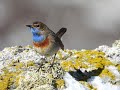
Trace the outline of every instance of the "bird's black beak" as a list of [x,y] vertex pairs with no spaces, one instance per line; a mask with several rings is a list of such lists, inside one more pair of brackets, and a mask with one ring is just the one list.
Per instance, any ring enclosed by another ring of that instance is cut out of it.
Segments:
[[25,25],[28,27],[32,28],[32,25]]

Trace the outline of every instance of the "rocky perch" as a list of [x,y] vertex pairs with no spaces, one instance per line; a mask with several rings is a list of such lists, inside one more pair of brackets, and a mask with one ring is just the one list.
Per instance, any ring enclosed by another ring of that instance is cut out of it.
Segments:
[[[107,45],[100,46],[97,48],[93,50],[68,50],[68,49],[63,51],[61,50],[57,53],[55,61],[53,65],[51,67],[51,60],[54,58],[50,57],[44,57],[37,53],[32,46],[24,46],[26,47],[21,46],[9,47],[5,48],[1,51],[0,52],[0,90],[107,90],[120,90],[120,40],[116,40],[112,47],[106,46]],[[41,66],[39,70],[39,65],[41,65]]]

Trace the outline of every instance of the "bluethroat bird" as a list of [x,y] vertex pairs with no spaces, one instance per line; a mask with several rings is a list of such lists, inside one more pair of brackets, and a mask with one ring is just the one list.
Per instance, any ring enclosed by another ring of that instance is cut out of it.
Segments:
[[[47,56],[52,56],[54,53],[54,60],[55,59],[56,54],[60,48],[61,49],[64,50],[64,46],[61,40],[61,38],[66,31],[67,30],[66,28],[62,28],[56,33],[55,33],[47,27],[44,23],[36,21],[35,23],[34,21],[32,25],[27,25],[25,26],[29,27],[32,33],[33,37],[33,45],[37,52],[38,52],[42,55]],[[53,59],[53,63],[54,61]]]

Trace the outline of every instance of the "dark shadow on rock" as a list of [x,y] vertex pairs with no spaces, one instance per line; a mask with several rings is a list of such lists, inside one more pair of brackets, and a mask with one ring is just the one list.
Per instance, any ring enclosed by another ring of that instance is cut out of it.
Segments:
[[89,72],[85,71],[85,72],[80,71],[82,70],[70,71],[69,73],[71,76],[75,78],[75,80],[80,81],[88,81],[86,80],[92,77],[90,76],[97,76],[101,73],[104,68],[98,68],[97,70],[93,70]]

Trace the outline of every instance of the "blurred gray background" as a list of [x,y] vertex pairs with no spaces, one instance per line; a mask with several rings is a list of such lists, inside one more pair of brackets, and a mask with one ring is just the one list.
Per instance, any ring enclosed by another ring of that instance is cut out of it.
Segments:
[[24,46],[29,44],[32,45],[32,35],[28,29],[25,25],[30,24],[35,21],[41,21],[48,25],[49,28],[56,32],[62,27],[66,27],[68,29],[66,34],[64,35],[62,39],[65,46],[65,48],[72,49],[93,49],[99,46],[100,45],[106,44],[107,45],[111,45],[116,39],[120,39],[120,0],[0,0],[0,49],[1,51],[4,47],[20,45],[24,45]]

